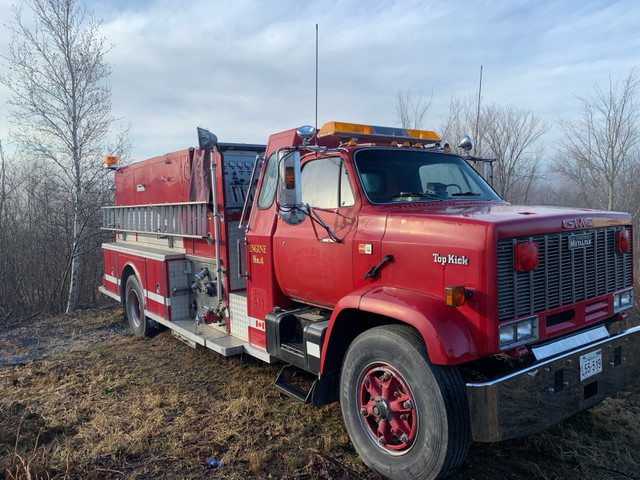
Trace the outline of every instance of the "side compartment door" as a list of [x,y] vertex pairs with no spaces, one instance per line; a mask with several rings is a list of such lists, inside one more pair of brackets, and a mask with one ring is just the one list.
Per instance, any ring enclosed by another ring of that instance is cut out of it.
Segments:
[[343,158],[338,156],[311,159],[302,165],[301,176],[302,202],[309,205],[308,216],[300,225],[290,226],[278,218],[273,244],[277,279],[284,293],[292,298],[319,305],[334,306],[340,298],[354,290],[353,273],[353,239],[355,235],[360,201],[354,193],[355,190]]

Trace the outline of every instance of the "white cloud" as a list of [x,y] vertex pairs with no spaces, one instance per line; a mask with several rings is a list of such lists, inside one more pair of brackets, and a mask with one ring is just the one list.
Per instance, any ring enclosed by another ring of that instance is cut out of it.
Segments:
[[[550,122],[576,114],[578,106],[573,95],[587,95],[595,83],[605,82],[610,71],[615,76],[626,75],[631,67],[639,66],[640,37],[637,33],[640,5],[637,1],[596,1],[542,2],[530,0],[477,2],[400,0],[392,1],[323,1],[275,0],[269,3],[257,0],[175,2],[164,0],[91,2],[88,8],[104,20],[103,32],[115,46],[108,57],[114,64],[112,77],[114,113],[131,122],[136,159],[183,148],[195,143],[195,126],[206,125],[224,142],[266,143],[269,134],[314,121],[315,87],[315,23],[320,25],[319,122],[338,120],[387,125],[395,124],[395,95],[399,88],[434,95],[430,116],[436,129],[441,114],[447,111],[450,94],[477,94],[479,67],[484,64],[483,101],[531,108]],[[0,13],[4,13],[5,0],[0,0]]]

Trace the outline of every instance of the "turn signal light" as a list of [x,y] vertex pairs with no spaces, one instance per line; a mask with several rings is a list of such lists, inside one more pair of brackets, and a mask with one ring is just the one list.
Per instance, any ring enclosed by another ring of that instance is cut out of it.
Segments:
[[285,170],[285,187],[288,189],[295,189],[295,172],[293,167],[286,167]]
[[527,241],[523,242],[515,243],[514,254],[514,267],[516,271],[525,272],[535,270],[539,265],[538,243],[533,241]]
[[631,248],[630,243],[630,237],[629,230],[623,229],[624,230],[619,230],[615,232],[615,239],[616,253],[629,253]]
[[458,285],[452,286],[445,287],[445,303],[447,306],[456,307],[464,305],[466,301],[466,288],[462,285]]

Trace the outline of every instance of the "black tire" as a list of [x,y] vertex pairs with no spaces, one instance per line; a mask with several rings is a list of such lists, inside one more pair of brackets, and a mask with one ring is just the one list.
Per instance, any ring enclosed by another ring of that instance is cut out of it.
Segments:
[[435,479],[444,477],[456,471],[467,456],[470,442],[469,412],[464,381],[456,367],[434,365],[430,363],[425,346],[418,332],[406,326],[388,325],[371,329],[358,336],[349,347],[342,366],[340,389],[340,401],[345,424],[352,442],[360,457],[369,467],[392,479]]
[[124,314],[128,321],[129,326],[132,332],[137,336],[141,336],[148,335],[150,329],[149,322],[146,318],[144,306],[144,298],[141,287],[137,279],[134,275],[130,275],[127,279],[125,286],[125,296],[123,306]]

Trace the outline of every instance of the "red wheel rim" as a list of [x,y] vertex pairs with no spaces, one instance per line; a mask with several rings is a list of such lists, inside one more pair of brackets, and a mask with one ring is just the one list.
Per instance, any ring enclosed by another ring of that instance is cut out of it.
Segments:
[[377,363],[369,366],[363,370],[358,381],[358,404],[360,419],[371,439],[380,447],[392,454],[404,454],[412,447],[418,428],[418,420],[414,398],[406,381],[395,369],[388,365]]

